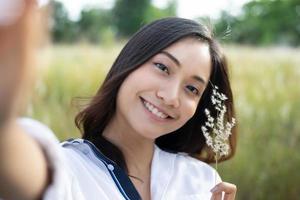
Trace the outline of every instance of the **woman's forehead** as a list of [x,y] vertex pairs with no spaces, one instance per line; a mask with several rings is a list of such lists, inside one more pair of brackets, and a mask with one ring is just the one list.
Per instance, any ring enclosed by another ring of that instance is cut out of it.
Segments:
[[192,39],[184,39],[186,40],[181,40],[173,44],[162,51],[159,53],[166,52],[165,55],[167,54],[172,55],[170,56],[166,56],[170,58],[172,57],[178,61],[178,65],[182,65],[186,64],[189,65],[193,64],[201,66],[206,65],[210,66],[211,64],[211,57],[209,47],[207,43],[198,40]]
[[165,61],[168,66],[170,64],[175,67],[176,71],[181,74],[194,80],[196,80],[202,84],[206,85],[208,81],[210,75],[211,69],[211,60],[210,55],[209,48],[207,44],[199,41],[183,41],[181,42],[175,43],[169,47],[163,50],[154,56],[153,59],[159,59],[155,61],[157,62],[161,61],[163,62]]

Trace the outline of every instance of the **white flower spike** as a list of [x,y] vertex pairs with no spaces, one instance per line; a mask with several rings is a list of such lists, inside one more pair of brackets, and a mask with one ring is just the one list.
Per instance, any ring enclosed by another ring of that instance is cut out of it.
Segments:
[[216,161],[216,163],[219,158],[228,154],[230,150],[229,141],[229,137],[231,134],[231,129],[234,127],[235,123],[235,119],[233,118],[232,117],[231,122],[226,122],[224,117],[227,110],[226,105],[225,107],[225,102],[228,98],[222,93],[218,92],[218,87],[213,85],[211,82],[211,84],[213,88],[213,92],[211,97],[211,101],[214,106],[214,108],[217,112],[217,117],[216,119],[211,116],[211,112],[207,109],[204,110],[207,120],[205,123],[205,125],[201,127],[202,132],[206,139],[206,144],[212,149],[215,154]]

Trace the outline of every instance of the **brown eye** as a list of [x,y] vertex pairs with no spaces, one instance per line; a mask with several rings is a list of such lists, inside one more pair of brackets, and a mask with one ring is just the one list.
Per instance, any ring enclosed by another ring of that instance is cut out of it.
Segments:
[[154,63],[155,66],[162,71],[168,74],[170,74],[168,67],[161,63]]
[[198,89],[191,85],[186,86],[186,88],[191,92],[196,95],[199,95],[200,93]]

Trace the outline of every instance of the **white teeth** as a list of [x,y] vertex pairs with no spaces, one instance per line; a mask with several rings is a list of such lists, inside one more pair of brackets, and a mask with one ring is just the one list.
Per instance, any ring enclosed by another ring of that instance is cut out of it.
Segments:
[[169,116],[159,111],[158,110],[158,109],[154,107],[154,106],[149,103],[145,101],[143,101],[143,102],[145,106],[150,112],[159,117],[164,119],[168,117]]

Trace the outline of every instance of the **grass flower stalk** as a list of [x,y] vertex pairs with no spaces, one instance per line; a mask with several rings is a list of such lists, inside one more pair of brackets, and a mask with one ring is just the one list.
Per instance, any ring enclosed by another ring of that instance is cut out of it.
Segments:
[[[213,107],[217,113],[216,118],[211,117],[211,111],[207,109],[204,110],[207,120],[201,128],[202,132],[206,139],[206,143],[208,147],[210,147],[215,154],[214,159],[215,157],[215,166],[217,172],[218,168],[218,160],[223,156],[227,155],[230,150],[229,142],[229,138],[231,134],[231,130],[235,124],[235,118],[232,118],[230,122],[225,118],[225,116],[227,109],[225,105],[225,102],[228,98],[222,93],[218,91],[219,88],[211,83],[212,87],[213,87],[211,99],[211,103],[213,104]],[[215,183],[217,178],[215,174]]]

